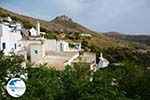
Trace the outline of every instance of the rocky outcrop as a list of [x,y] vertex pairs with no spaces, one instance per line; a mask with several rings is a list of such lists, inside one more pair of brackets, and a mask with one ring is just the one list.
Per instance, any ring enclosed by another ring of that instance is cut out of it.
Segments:
[[72,22],[72,19],[65,15],[61,15],[63,16],[58,16],[53,20],[57,20],[66,21]]

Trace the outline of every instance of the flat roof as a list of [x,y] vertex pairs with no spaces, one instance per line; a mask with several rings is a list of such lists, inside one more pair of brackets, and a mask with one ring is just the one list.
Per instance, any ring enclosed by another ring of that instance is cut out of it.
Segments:
[[96,61],[96,54],[95,53],[85,52],[85,54],[84,52],[82,56],[81,54],[79,58],[78,56],[78,58],[73,61],[77,63],[78,62],[93,63],[91,62]]
[[64,63],[75,55],[79,53],[77,52],[58,52],[51,51],[47,52],[45,57],[34,65],[44,64],[47,63],[47,67],[50,67],[48,68],[53,67],[57,69],[57,70],[61,70],[65,69]]

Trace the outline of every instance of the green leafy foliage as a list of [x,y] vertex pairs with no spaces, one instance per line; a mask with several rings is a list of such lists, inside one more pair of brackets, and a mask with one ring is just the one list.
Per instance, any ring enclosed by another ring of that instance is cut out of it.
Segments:
[[21,64],[24,60],[22,57],[13,55],[8,57],[3,55],[3,51],[0,51],[0,79],[4,81],[6,76],[7,76],[9,70],[9,73],[14,74],[14,75],[18,73],[19,71],[20,73],[24,72],[24,68],[21,67]]
[[[59,71],[53,68],[48,69],[43,65],[40,66],[36,68],[29,67],[26,69],[28,73],[28,80],[25,81],[27,86],[27,89],[25,93],[22,97],[16,99],[9,96],[5,90],[6,95],[0,94],[0,99],[9,100],[42,100],[142,100],[149,100],[150,98],[149,91],[150,93],[150,79],[149,70],[145,69],[133,61],[127,60],[125,59],[122,66],[117,66],[111,65],[108,67],[103,69],[99,69],[95,72],[90,71],[90,67],[88,64],[82,63],[73,64],[73,66],[66,66],[65,70]],[[15,57],[17,56],[5,57],[4,57],[2,52],[1,51],[0,62],[1,70],[0,74],[2,79],[6,76],[6,72],[9,68],[13,74],[14,71],[20,72],[21,70],[20,65],[22,61],[23,60]],[[92,76],[93,80],[91,82],[90,79]]]

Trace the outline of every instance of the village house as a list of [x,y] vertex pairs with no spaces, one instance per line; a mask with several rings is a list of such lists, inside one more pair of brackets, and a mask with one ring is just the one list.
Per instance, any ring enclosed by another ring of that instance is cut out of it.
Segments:
[[99,56],[100,61],[98,63],[97,68],[103,68],[108,67],[109,63],[109,61],[105,58],[104,58],[102,53],[100,53],[100,58]]
[[0,24],[0,50],[3,50],[5,55],[9,55],[10,52],[15,52],[15,54],[17,50],[17,46],[18,44],[20,39],[21,41],[22,37],[20,33],[20,30],[22,26],[20,25],[22,24],[16,23],[12,23],[10,18],[8,16],[8,22],[4,22]]
[[[15,54],[24,56],[25,60],[29,60],[30,62],[36,66],[37,65],[41,64],[45,64],[45,63],[49,66],[53,66],[58,67],[55,69],[62,69],[67,65],[71,65],[74,61],[77,62],[80,55],[79,52],[79,51],[83,50],[81,48],[81,43],[74,43],[74,48],[71,48],[70,50],[69,43],[63,40],[49,39],[44,38],[41,34],[42,33],[43,35],[43,32],[40,31],[40,25],[39,21],[37,21],[35,29],[33,26],[31,29],[23,29],[20,23],[12,23],[12,21],[10,17],[8,17],[6,21],[0,24],[0,49],[3,50],[5,55],[10,55],[10,52],[14,52]],[[89,53],[85,53],[82,62],[88,63],[92,65],[93,65],[97,62],[95,60],[97,55]]]

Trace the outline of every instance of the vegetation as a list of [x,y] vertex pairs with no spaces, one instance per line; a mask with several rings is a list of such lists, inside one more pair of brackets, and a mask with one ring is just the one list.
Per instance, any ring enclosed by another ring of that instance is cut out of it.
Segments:
[[57,38],[56,34],[52,31],[44,31],[47,33],[43,36],[46,38],[51,39],[57,39]]
[[[37,68],[35,68],[27,67],[28,76],[28,80],[25,80],[27,87],[27,89],[24,95],[16,100],[70,100],[149,100],[150,98],[149,91],[150,93],[150,79],[149,70],[145,69],[139,65],[129,60],[124,60],[122,66],[117,66],[111,65],[108,67],[103,69],[99,69],[95,72],[94,73],[90,71],[90,66],[87,64],[75,64],[71,67],[72,66],[66,66],[66,69],[61,71],[55,70],[54,68],[48,69],[43,65],[42,67],[42,65]],[[8,82],[4,79],[7,75],[7,73],[6,73],[8,69],[13,73],[14,72],[21,72],[23,68],[19,67],[22,61],[21,58],[16,59],[16,56],[9,57],[5,58],[1,53],[0,62],[1,69],[0,76],[1,74],[0,79],[4,82],[6,83],[1,86],[1,93],[5,92],[3,93],[5,94],[0,94],[0,99],[3,100],[10,100],[14,99],[15,100],[15,98],[10,97],[7,93],[7,91],[3,88],[7,83]],[[94,80],[90,81],[90,79],[92,76]]]
[[[109,59],[110,63],[109,67],[103,69],[99,69],[95,72],[91,72],[89,64],[75,64],[72,66],[66,66],[66,69],[61,71],[56,70],[53,68],[49,69],[44,66],[40,66],[36,68],[32,68],[28,65],[26,70],[20,66],[23,60],[22,57],[18,57],[14,55],[9,57],[4,57],[2,50],[0,53],[0,99],[3,100],[13,100],[11,99],[18,100],[150,100],[150,70],[148,70],[150,58],[150,52],[148,51],[144,53],[134,49],[128,48],[128,46],[124,45],[116,40],[110,39],[112,38],[107,38],[101,35],[97,35],[96,33],[91,31],[76,23],[70,22],[66,22],[59,20],[60,21],[55,21],[48,22],[40,20],[41,24],[41,30],[47,33],[44,37],[51,39],[55,38],[58,39],[69,39],[73,41],[82,41],[82,47],[85,51],[89,51],[96,52],[99,58],[99,51],[103,52],[104,56]],[[27,86],[27,90],[25,94],[21,97],[17,99],[10,97],[5,89],[5,87],[9,79],[13,77],[19,77],[18,73],[23,73],[28,71],[28,80],[24,80]],[[13,20],[17,21],[22,22],[25,28],[32,28],[35,22],[35,19],[15,14],[11,12],[6,11],[0,8],[0,18],[10,16]],[[79,35],[82,33],[92,34],[92,38],[81,38]],[[8,72],[13,74],[13,76],[6,79]],[[118,66],[115,66],[114,63],[122,63]],[[91,81],[90,79],[94,79]],[[122,48],[115,48],[120,47]]]
[[144,68],[149,67],[150,65],[149,60],[150,62],[150,51],[147,51],[149,50],[143,52],[143,51],[136,50],[127,48],[109,48],[103,51],[105,52],[103,53],[107,54],[106,58],[109,58],[110,62],[113,63],[123,62],[124,60],[128,60],[134,62],[138,65],[144,66],[142,67]]

